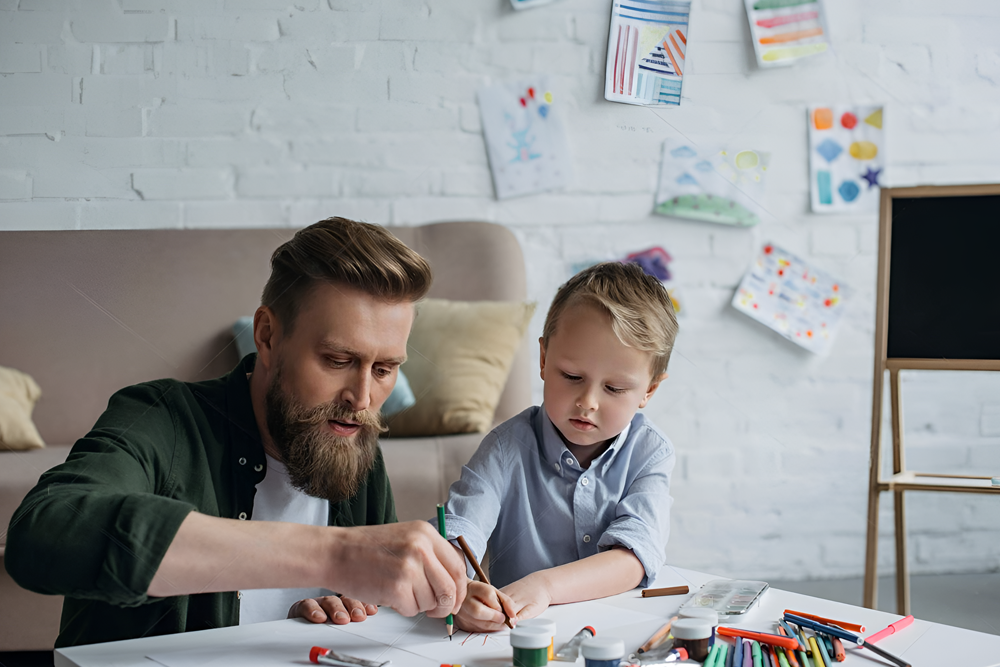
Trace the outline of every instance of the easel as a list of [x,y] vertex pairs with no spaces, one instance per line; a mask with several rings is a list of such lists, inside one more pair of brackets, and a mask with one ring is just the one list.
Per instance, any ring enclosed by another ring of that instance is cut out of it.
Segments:
[[[974,493],[1000,493],[1000,487],[991,486],[991,476],[952,475],[906,471],[903,442],[902,403],[899,378],[900,370],[951,370],[1000,371],[1000,359],[918,358],[888,358],[890,266],[892,235],[893,200],[935,197],[970,197],[1000,194],[1000,185],[969,185],[965,186],[934,186],[882,189],[880,204],[879,254],[878,260],[873,397],[868,515],[864,592],[864,607],[877,608],[877,564],[879,501],[881,492],[886,491],[893,493],[895,529],[897,614],[910,614],[910,595],[907,554],[904,491],[928,491]],[[884,374],[887,369],[889,373],[893,466],[893,475],[887,479],[882,479],[882,417]]]

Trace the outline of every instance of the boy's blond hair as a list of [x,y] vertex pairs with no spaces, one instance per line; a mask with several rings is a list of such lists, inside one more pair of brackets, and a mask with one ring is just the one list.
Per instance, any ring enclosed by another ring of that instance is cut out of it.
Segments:
[[651,372],[654,379],[666,372],[670,355],[678,330],[678,326],[673,306],[667,291],[658,280],[644,272],[640,266],[634,263],[604,262],[581,271],[560,287],[549,309],[543,329],[543,346],[547,349],[549,340],[556,330],[560,317],[567,307],[573,303],[583,301],[596,305],[610,316],[612,329],[622,344],[639,350],[652,353],[653,357]]

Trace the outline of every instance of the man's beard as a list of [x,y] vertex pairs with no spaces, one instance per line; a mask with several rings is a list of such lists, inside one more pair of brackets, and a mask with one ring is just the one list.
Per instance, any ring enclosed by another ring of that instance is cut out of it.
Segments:
[[[291,485],[309,495],[335,502],[352,497],[371,471],[375,460],[379,434],[387,430],[379,415],[366,411],[356,412],[343,403],[322,404],[312,408],[304,407],[280,386],[280,368],[271,381],[265,397],[267,428],[288,472]],[[351,438],[333,434],[328,424],[329,420],[358,423],[359,429]]]

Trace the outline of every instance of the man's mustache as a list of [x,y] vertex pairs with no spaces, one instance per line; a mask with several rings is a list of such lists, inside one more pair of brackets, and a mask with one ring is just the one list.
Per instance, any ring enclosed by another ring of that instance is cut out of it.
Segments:
[[332,420],[347,423],[355,423],[362,427],[375,430],[380,433],[386,432],[388,428],[384,423],[380,414],[371,412],[367,410],[355,411],[345,403],[330,402],[332,403],[321,404],[293,416],[293,420],[297,423],[310,426],[317,426]]

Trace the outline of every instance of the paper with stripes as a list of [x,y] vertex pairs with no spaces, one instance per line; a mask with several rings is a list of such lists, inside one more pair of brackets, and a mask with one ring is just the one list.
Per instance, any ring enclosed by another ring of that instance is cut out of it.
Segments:
[[828,31],[824,15],[823,0],[744,0],[758,65],[763,68],[789,65],[802,58],[827,52],[830,48]]
[[680,105],[683,73],[687,67],[688,28],[691,4],[689,0],[615,0],[612,8],[606,74],[605,98],[610,101],[639,105]]

